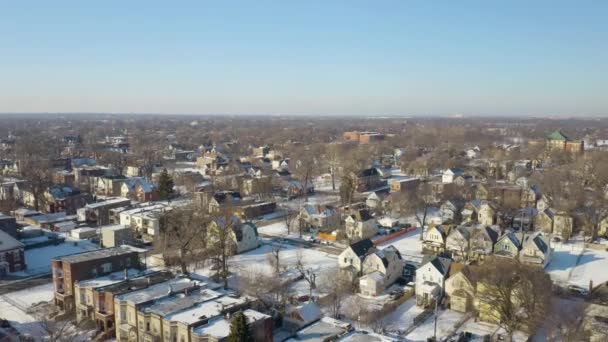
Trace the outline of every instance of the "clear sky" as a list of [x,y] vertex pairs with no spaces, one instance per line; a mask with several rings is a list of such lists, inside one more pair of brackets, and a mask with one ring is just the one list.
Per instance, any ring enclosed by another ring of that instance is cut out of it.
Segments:
[[608,1],[481,0],[477,1],[350,0],[150,1],[124,0],[120,1],[0,0],[0,112],[100,112],[278,114],[442,115],[459,113],[471,115],[608,115]]

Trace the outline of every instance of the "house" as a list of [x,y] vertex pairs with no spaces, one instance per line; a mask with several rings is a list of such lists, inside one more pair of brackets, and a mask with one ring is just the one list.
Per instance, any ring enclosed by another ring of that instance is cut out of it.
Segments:
[[477,284],[472,266],[464,266],[458,272],[454,272],[455,266],[451,271],[450,277],[445,281],[445,292],[449,300],[449,308],[455,311],[464,313],[474,311],[474,302]]
[[460,222],[461,212],[464,206],[462,202],[457,200],[446,200],[440,207],[440,211],[442,219],[442,222]]
[[364,275],[359,280],[359,286],[361,294],[368,296],[377,296],[396,281],[402,274],[404,266],[402,256],[395,247],[391,245],[381,250],[378,250],[368,255],[365,259],[362,266]]
[[465,204],[461,212],[462,223],[477,222],[478,218],[478,214],[481,207],[482,201],[483,200],[476,199],[471,201],[470,201]]
[[341,216],[337,208],[329,205],[321,205],[305,204],[301,209],[296,219],[296,223],[304,225],[303,230],[308,230],[311,228],[316,228],[322,231],[330,232],[340,228]]
[[442,182],[445,183],[453,183],[456,177],[464,174],[464,170],[463,170],[459,168],[450,168],[445,170],[442,174]]
[[521,249],[521,241],[513,231],[506,233],[499,237],[494,247],[493,251],[494,255],[502,257],[513,258],[517,258]]
[[355,187],[356,191],[361,192],[369,191],[375,189],[379,187],[383,184],[380,174],[376,168],[370,168],[359,171],[358,173],[354,174],[354,178],[356,183]]
[[[202,325],[194,325],[191,329],[191,341],[196,342],[225,342],[229,341],[231,322],[233,315],[229,314],[225,316],[219,316],[213,319],[206,319],[201,321],[207,322]],[[254,341],[259,342],[273,342],[273,320],[270,316],[251,309],[242,311],[245,317]]]
[[478,215],[477,220],[478,223],[486,225],[492,225],[496,224],[497,220],[497,209],[495,205],[491,202],[482,202],[479,207],[477,214]]
[[24,252],[25,245],[4,231],[0,230],[0,279],[4,278],[7,274],[7,273],[20,271],[26,269],[26,266]]
[[223,208],[232,208],[240,205],[242,199],[240,193],[235,191],[217,191],[213,193],[202,193],[201,199],[202,199],[203,206],[207,205],[209,213],[216,213],[220,212]]
[[138,336],[138,331],[144,331],[146,326],[144,320],[140,322],[137,318],[138,311],[143,307],[172,295],[183,293],[187,291],[192,291],[200,287],[200,283],[185,277],[179,277],[170,280],[154,283],[147,284],[145,283],[135,287],[132,291],[127,290],[114,296],[114,306],[113,304],[116,332],[116,339],[121,342],[134,341],[139,341]]
[[336,341],[353,330],[353,328],[351,324],[328,317],[324,317],[316,322],[303,328],[295,333],[295,337],[285,340],[285,342],[311,342],[332,341]]
[[0,231],[2,231],[15,238],[17,238],[17,229],[19,226],[17,223],[17,219],[14,217],[6,215],[0,212]]
[[122,184],[128,181],[128,178],[120,175],[116,175],[112,176],[105,175],[98,178],[95,190],[95,194],[103,196],[120,196],[122,191]]
[[389,185],[390,187],[390,191],[391,193],[396,192],[404,192],[415,191],[418,187],[420,183],[420,179],[418,178],[408,178],[404,179],[398,179],[390,181]]
[[463,174],[455,176],[452,183],[460,187],[463,187],[469,185],[473,182],[473,177],[469,175],[466,175]]
[[209,244],[214,244],[221,238],[219,229],[230,229],[229,237],[232,242],[233,247],[231,252],[234,254],[239,254],[259,247],[258,234],[257,227],[251,221],[244,222],[237,216],[235,215],[230,218],[231,222],[226,223],[226,217],[220,217],[212,221],[208,227],[209,237]]
[[584,151],[584,142],[581,140],[572,140],[560,130],[553,132],[547,136],[546,142],[546,146],[548,150],[569,152],[580,153]]
[[351,244],[339,255],[338,260],[338,265],[341,270],[350,272],[354,277],[362,273],[362,269],[363,262],[368,255],[376,251],[376,248],[373,243],[370,239],[363,239],[359,241]]
[[474,227],[468,226],[459,226],[454,229],[452,229],[447,237],[446,242],[445,248],[447,252],[451,253],[454,260],[463,260],[468,259],[468,257],[470,246],[470,241],[471,233]]
[[550,262],[552,254],[552,248],[551,250],[549,239],[540,232],[536,232],[525,236],[520,255],[520,259],[523,263],[540,266],[544,268]]
[[475,259],[480,260],[493,253],[494,249],[494,245],[496,244],[499,235],[497,231],[492,228],[488,226],[482,225],[476,225],[470,233],[469,244],[469,251],[468,255],[469,259]]
[[345,226],[346,234],[349,240],[354,241],[358,241],[364,239],[370,238],[376,235],[377,233],[376,225],[375,221],[367,209],[360,209],[349,215],[345,219]]
[[434,253],[440,253],[444,251],[447,237],[449,232],[449,226],[445,225],[438,225],[434,226],[431,224],[424,235],[423,243],[423,250]]
[[115,247],[68,255],[51,259],[52,274],[54,289],[54,303],[65,311],[69,311],[75,308],[74,291],[74,283],[80,281],[98,277],[127,268],[140,268],[139,257],[139,253],[127,247]]
[[369,209],[374,210],[382,210],[386,205],[387,192],[385,191],[373,191],[367,196],[366,201],[366,205]]
[[270,194],[272,191],[271,177],[267,176],[250,176],[242,179],[241,190],[242,194],[246,196],[259,195]]
[[101,234],[101,238],[102,246],[107,248],[110,247],[117,247],[122,245],[127,244],[133,240],[132,234],[132,230],[129,226],[115,225],[100,227]]
[[141,275],[133,277],[131,273],[119,272],[117,276],[112,277],[112,275],[94,279],[89,282],[87,281],[75,283],[76,303],[76,313],[78,322],[87,317],[96,323],[97,327],[101,334],[96,336],[97,339],[109,339],[115,337],[116,327],[115,315],[116,311],[114,306],[116,297],[122,294],[141,290],[169,280],[174,277],[172,273],[168,271],[163,270],[154,272],[146,271],[139,272]]
[[157,189],[151,184],[143,178],[139,177],[134,177],[136,178],[131,178],[121,184],[121,196],[138,202],[142,202],[155,201],[159,199],[159,193]]
[[120,198],[110,198],[101,202],[89,203],[84,207],[77,210],[78,221],[87,223],[93,226],[100,226],[110,224],[110,210],[115,208],[128,207],[132,204],[130,199],[118,197]]
[[286,313],[283,319],[283,324],[288,326],[291,330],[291,328],[299,329],[312,323],[317,321],[323,317],[323,313],[320,308],[315,302],[309,302],[304,304],[289,308]]
[[557,212],[554,210],[549,208],[537,214],[535,218],[534,223],[536,229],[548,234],[552,234],[559,237],[564,240],[568,240],[572,234],[573,224],[573,218],[565,212]]
[[305,187],[299,180],[292,179],[287,181],[284,187],[286,194],[289,198],[294,198],[302,196],[306,193],[310,195],[310,194],[314,194],[314,186],[312,181],[308,180]]
[[45,194],[46,211],[51,213],[60,212],[65,212],[69,215],[73,215],[78,212],[76,211],[92,201],[91,195],[81,192],[79,188],[65,184],[60,185],[54,185],[50,187]]
[[419,267],[416,271],[416,302],[418,306],[428,307],[444,295],[445,281],[448,276],[452,261],[452,259],[436,256],[431,259]]

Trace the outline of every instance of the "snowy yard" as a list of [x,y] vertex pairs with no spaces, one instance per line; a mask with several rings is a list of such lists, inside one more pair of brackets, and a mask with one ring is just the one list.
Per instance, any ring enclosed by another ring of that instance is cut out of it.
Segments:
[[94,244],[87,240],[67,241],[58,245],[53,245],[39,248],[31,249],[25,251],[25,259],[27,267],[27,271],[16,272],[15,275],[31,276],[32,275],[47,273],[51,271],[51,259],[56,257],[98,249],[98,245]]
[[20,307],[26,309],[35,304],[43,302],[48,302],[53,300],[54,292],[53,285],[50,281],[48,284],[33,287],[19,291],[13,292],[8,293],[2,296],[3,297],[13,303],[17,303]]
[[287,233],[287,226],[283,219],[283,221],[276,222],[271,224],[262,226],[258,226],[258,233],[271,236],[282,237],[299,238],[299,234],[296,228],[291,227],[291,232]]
[[416,305],[416,300],[414,296],[402,304],[394,311],[386,316],[383,320],[387,331],[392,332],[404,331],[413,325],[413,319],[418,315],[423,312],[423,308]]
[[[271,274],[273,270],[268,260],[271,254],[272,249],[277,247],[281,248],[279,253],[281,269],[285,271],[283,276],[287,276],[287,272],[296,275],[293,271],[298,259],[298,255],[302,255],[302,261],[305,268],[310,269],[316,274],[318,283],[326,276],[336,273],[338,265],[337,256],[322,251],[297,247],[289,244],[281,244],[265,240],[263,244],[257,249],[231,257],[229,261],[230,271],[238,275],[244,275],[250,272],[259,272],[267,274]],[[307,284],[300,282],[295,282],[294,287],[298,294],[308,294],[308,288]],[[211,276],[215,272],[209,267],[196,270],[195,272],[207,276]]]
[[[464,318],[464,314],[454,311],[446,310],[439,313],[437,321],[437,337],[439,340],[450,335],[454,330],[455,325]],[[430,316],[427,320],[406,336],[406,341],[427,341],[427,338],[434,336],[434,316]]]
[[608,281],[608,273],[604,271],[608,263],[608,251],[587,249],[583,249],[583,245],[579,242],[574,243],[560,244],[555,244],[552,259],[547,268],[547,272],[551,277],[553,281],[558,283],[576,285],[585,288],[589,286],[591,280],[595,286]]
[[381,250],[391,245],[395,246],[405,260],[420,263],[423,257],[422,252],[422,243],[420,240],[420,228],[396,238],[383,243],[378,246]]
[[25,334],[33,337],[37,341],[41,341],[45,335],[45,331],[37,319],[21,310],[8,302],[0,295],[0,318],[8,320],[13,327],[22,334]]

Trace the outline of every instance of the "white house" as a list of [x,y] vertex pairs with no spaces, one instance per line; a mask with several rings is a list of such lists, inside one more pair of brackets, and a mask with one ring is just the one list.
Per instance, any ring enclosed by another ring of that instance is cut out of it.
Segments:
[[359,275],[362,271],[362,266],[363,262],[368,255],[377,250],[373,243],[370,239],[364,239],[352,244],[348,247],[339,255],[338,260],[338,264],[341,270],[345,270],[350,272],[354,276]]
[[362,266],[364,276],[360,278],[360,292],[364,295],[371,296],[375,296],[379,294],[396,281],[401,275],[403,271],[403,260],[400,253],[395,247],[391,245],[382,250],[378,250],[368,255],[365,259]]
[[463,170],[459,168],[449,168],[444,171],[442,175],[442,182],[445,183],[451,183],[453,182],[455,177],[459,176],[464,174],[464,170]]
[[352,241],[356,241],[373,237],[377,232],[375,221],[370,214],[368,210],[363,209],[359,210],[353,214],[346,217],[345,222],[346,236]]
[[445,280],[448,275],[452,260],[447,258],[436,256],[431,259],[416,270],[416,301],[418,306],[427,306],[443,296],[444,292]]

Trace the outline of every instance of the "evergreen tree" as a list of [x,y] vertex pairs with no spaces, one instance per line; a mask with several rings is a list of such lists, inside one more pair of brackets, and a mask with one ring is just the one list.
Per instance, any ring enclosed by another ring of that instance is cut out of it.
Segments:
[[253,342],[254,339],[249,326],[247,323],[247,319],[243,312],[237,312],[234,316],[231,322],[230,329],[230,333],[228,337],[228,342]]
[[174,185],[173,179],[171,177],[168,173],[167,169],[165,167],[161,173],[158,180],[159,195],[161,199],[166,200],[164,199],[169,199],[173,197],[174,191],[173,189]]

